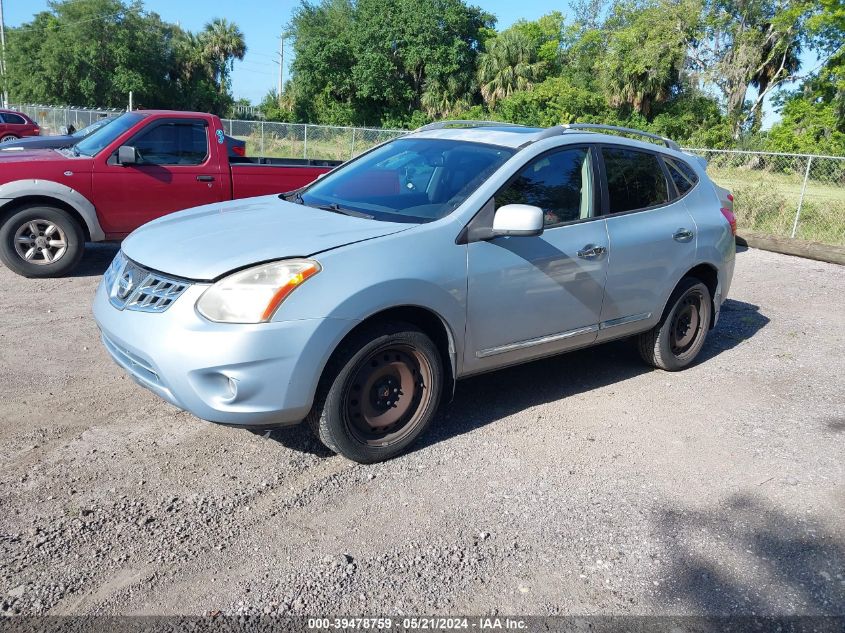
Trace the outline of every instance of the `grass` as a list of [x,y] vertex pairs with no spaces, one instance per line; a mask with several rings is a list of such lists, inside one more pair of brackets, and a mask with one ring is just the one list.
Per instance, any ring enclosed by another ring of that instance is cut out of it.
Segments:
[[[739,227],[776,236],[789,237],[794,223],[803,184],[803,173],[792,173],[774,172],[763,169],[719,166],[711,164],[708,172],[715,182],[731,190],[735,198],[734,203]],[[845,245],[845,177],[831,173],[832,178],[824,178],[824,172],[819,172],[808,180],[796,233],[796,238],[836,245]]]

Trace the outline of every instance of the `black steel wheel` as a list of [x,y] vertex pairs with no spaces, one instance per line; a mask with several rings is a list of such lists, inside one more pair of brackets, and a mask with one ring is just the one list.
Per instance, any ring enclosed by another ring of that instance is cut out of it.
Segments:
[[712,301],[709,289],[704,283],[696,278],[686,277],[678,285],[668,302],[667,309],[658,325],[651,330],[640,335],[638,339],[639,350],[644,360],[655,367],[669,371],[676,371],[684,368],[693,362],[703,347],[710,326],[712,314]]
[[308,420],[319,439],[330,449],[360,463],[373,463],[394,457],[410,446],[429,424],[439,404],[443,378],[442,360],[436,347],[427,335],[409,324],[389,323],[366,328],[351,338],[338,349],[326,370]]

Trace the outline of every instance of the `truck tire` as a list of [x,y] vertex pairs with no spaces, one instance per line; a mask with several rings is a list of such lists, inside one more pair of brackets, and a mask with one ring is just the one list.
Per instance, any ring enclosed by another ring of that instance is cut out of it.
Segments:
[[679,283],[670,298],[661,320],[652,330],[638,335],[638,347],[642,358],[650,365],[668,371],[678,371],[692,363],[702,348],[708,332],[711,320],[712,302],[709,289],[702,281],[693,277],[685,277]]
[[68,273],[77,266],[83,254],[85,239],[84,233],[78,221],[62,209],[43,205],[32,205],[19,208],[6,217],[0,225],[0,260],[11,270],[23,276],[32,278],[59,277]]
[[328,364],[318,389],[314,405],[307,418],[313,432],[327,448],[355,462],[366,464],[387,460],[403,452],[418,438],[432,420],[440,401],[443,382],[443,367],[437,347],[427,335],[412,325],[397,323],[378,324],[363,329],[340,346]]

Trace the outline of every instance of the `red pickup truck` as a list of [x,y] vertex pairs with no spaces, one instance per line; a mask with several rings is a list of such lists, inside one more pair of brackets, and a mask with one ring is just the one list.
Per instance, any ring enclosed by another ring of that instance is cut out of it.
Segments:
[[133,111],[122,116],[70,148],[59,150],[0,150],[0,260],[13,271],[29,277],[51,277],[65,275],[79,263],[86,242],[119,240],[146,222],[178,210],[222,201],[290,191],[304,186],[336,166],[340,161],[228,157],[223,127],[219,117],[202,113],[162,111]]

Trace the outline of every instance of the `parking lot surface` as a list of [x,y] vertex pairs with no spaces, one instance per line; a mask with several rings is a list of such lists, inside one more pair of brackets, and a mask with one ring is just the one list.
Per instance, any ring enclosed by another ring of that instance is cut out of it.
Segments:
[[76,277],[27,281],[0,267],[0,613],[246,614],[844,614],[845,601],[845,268],[751,249],[739,253],[731,296],[695,367],[673,375],[644,367],[630,342],[619,342],[467,380],[413,452],[387,463],[362,467],[325,452],[302,427],[275,432],[268,438],[205,423],[162,402],[127,378],[103,351],[89,308],[94,289],[116,248],[102,245],[89,251]]

